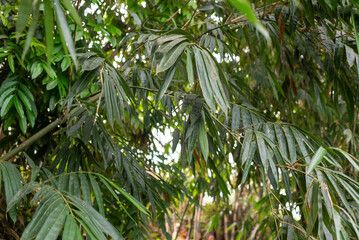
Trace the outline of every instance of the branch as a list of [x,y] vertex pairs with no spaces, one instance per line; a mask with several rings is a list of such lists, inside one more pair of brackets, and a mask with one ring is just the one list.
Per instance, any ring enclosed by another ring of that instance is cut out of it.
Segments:
[[48,125],[44,128],[22,143],[17,147],[8,153],[3,157],[0,160],[1,161],[7,161],[9,160],[20,152],[22,151],[33,144],[34,143],[52,130],[58,125],[61,124],[62,120],[62,118],[58,118],[53,122]]

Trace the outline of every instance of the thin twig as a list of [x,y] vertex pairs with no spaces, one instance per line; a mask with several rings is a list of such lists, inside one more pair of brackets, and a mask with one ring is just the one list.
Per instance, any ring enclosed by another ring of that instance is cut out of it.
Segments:
[[[305,234],[306,234],[306,232],[298,227],[290,223],[282,221],[279,221],[283,224],[286,224],[291,226],[299,230]],[[315,240],[317,239],[312,236],[309,236],[311,239]]]
[[192,20],[198,9],[200,4],[200,0],[197,2],[197,7],[193,13],[191,17],[184,25],[181,29],[185,29],[187,26]]
[[183,222],[185,214],[187,211],[189,204],[189,200],[187,203],[184,211],[181,218],[179,228],[178,226],[178,230],[174,239],[174,240],[178,240],[177,239],[179,232],[181,229]]
[[158,28],[160,29],[168,22],[180,12],[191,0],[189,0],[180,8],[169,18]]

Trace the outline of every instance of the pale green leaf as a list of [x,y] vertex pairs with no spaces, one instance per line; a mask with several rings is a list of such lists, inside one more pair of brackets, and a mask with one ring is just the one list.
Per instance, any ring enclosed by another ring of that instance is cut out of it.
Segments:
[[320,147],[316,152],[311,161],[308,168],[307,168],[306,172],[309,173],[314,170],[316,166],[320,163],[327,152],[327,150],[322,147]]

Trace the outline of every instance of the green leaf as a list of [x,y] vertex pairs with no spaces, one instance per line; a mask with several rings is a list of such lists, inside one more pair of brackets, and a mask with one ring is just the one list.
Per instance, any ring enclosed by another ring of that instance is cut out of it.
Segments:
[[27,108],[25,108],[26,116],[27,114],[27,119],[29,120],[31,127],[34,127],[35,125],[35,120],[34,111],[31,110]]
[[10,68],[12,72],[15,72],[14,60],[12,55],[10,53],[8,56],[8,63]]
[[210,55],[207,51],[201,51],[202,56],[204,64],[207,74],[209,82],[210,85],[213,91],[215,100],[225,114],[226,115],[228,115],[228,112],[229,104],[224,91],[218,72],[217,67],[214,61]]
[[73,5],[72,1],[70,0],[62,0],[62,2],[67,9],[70,13],[70,14],[76,23],[77,25],[81,27],[81,19],[77,12],[77,11]]
[[176,71],[177,65],[177,63],[176,63],[170,68],[172,69],[168,70],[165,76],[165,80],[161,87],[156,95],[156,104],[158,104],[161,100],[167,89],[170,83],[171,82]]
[[63,43],[67,48],[69,51],[71,57],[76,66],[77,66],[76,52],[75,49],[72,37],[71,32],[70,30],[64,14],[60,4],[59,1],[60,0],[54,0],[54,7],[56,11],[58,22],[59,29],[61,34],[63,37],[65,42]]
[[202,57],[201,50],[196,47],[193,47],[193,49],[195,57],[196,67],[199,78],[200,85],[206,102],[212,111],[216,111],[215,101],[214,101],[212,88],[209,81],[207,72],[206,71],[205,64]]
[[32,170],[31,173],[31,181],[32,183],[35,179],[40,170],[40,169],[33,161],[30,157],[29,155],[24,152],[24,155],[26,159]]
[[241,184],[244,184],[247,178],[251,164],[252,164],[252,160],[256,149],[256,144],[251,144],[249,149],[248,152],[248,157],[245,163],[243,174],[241,182]]
[[337,240],[338,239],[343,239],[340,236],[340,232],[342,228],[341,219],[340,213],[338,213],[338,212],[334,207],[333,209],[333,215],[335,230]]
[[79,191],[80,187],[79,180],[77,174],[73,173],[71,173],[69,177],[69,182],[68,191],[70,194],[75,196],[79,198],[81,197],[81,192]]
[[260,33],[265,37],[268,42],[270,42],[270,37],[268,32],[265,28],[257,18],[248,0],[229,0],[230,3],[234,6],[247,17],[249,21],[251,21]]
[[263,137],[258,133],[256,131],[256,137],[259,153],[264,169],[267,171],[268,167],[267,150],[266,145],[265,145]]
[[210,169],[212,169],[215,175],[215,177],[218,182],[218,184],[223,193],[225,198],[227,198],[230,193],[226,184],[223,178],[218,170],[218,169],[215,165],[215,164],[211,158],[208,158],[208,162],[210,167]]
[[297,160],[296,149],[295,141],[294,137],[290,128],[286,126],[284,126],[283,131],[285,134],[287,141],[288,150],[290,158],[291,163],[295,162]]
[[235,131],[239,129],[240,125],[241,118],[240,115],[240,107],[238,105],[234,105],[232,108],[232,118],[231,127],[233,131]]
[[34,11],[32,15],[32,21],[29,29],[28,32],[25,44],[21,58],[23,62],[28,51],[33,40],[32,38],[33,38],[35,31],[39,14],[40,6],[40,1],[37,1],[36,5],[34,7]]
[[47,51],[47,61],[49,65],[52,61],[53,51],[54,44],[53,35],[54,28],[53,11],[51,0],[44,0],[44,15],[45,19],[44,23],[45,29],[45,36]]
[[77,216],[77,220],[86,231],[86,232],[90,239],[103,240],[107,240],[107,239],[103,233],[96,224],[90,218],[86,216],[87,214],[82,211],[73,210],[75,211],[73,211]]
[[287,143],[283,129],[279,124],[274,124],[274,128],[276,135],[277,140],[279,144],[280,151],[283,156],[284,160],[289,162],[287,147]]
[[99,69],[97,69],[83,73],[79,79],[74,83],[68,96],[68,99],[82,92],[94,78],[95,78],[98,73]]
[[141,211],[147,215],[149,215],[149,213],[147,209],[137,200],[129,194],[123,189],[113,182],[107,178],[101,175],[99,176],[102,178],[112,185],[117,190],[129,200],[133,204]]
[[105,60],[106,59],[96,56],[86,59],[83,65],[81,71],[89,71],[93,70],[97,68],[101,65],[102,65]]
[[61,70],[64,72],[71,64],[71,58],[69,57],[64,57],[61,63]]
[[352,156],[346,152],[338,148],[331,148],[341,153],[354,167],[358,172],[359,170],[359,165],[356,163],[359,161]]
[[[74,204],[81,211],[74,211],[79,217],[82,221],[86,223],[85,227],[86,231],[97,232],[95,231],[99,232],[98,236],[101,236],[101,231],[111,236],[114,240],[123,239],[119,232],[118,232],[116,228],[112,227],[114,226],[106,220],[105,217],[100,214],[94,209],[89,205],[80,199],[74,196],[68,196],[68,197],[72,204]],[[95,239],[103,239],[102,237],[98,238],[98,237]],[[91,227],[91,222],[93,223]]]
[[16,90],[17,94],[21,100],[24,104],[27,109],[32,110],[32,108],[31,104],[29,100],[23,92],[19,89]]
[[14,96],[14,95],[9,96],[11,97],[6,98],[6,99],[3,104],[1,108],[0,116],[3,117],[6,115],[12,106],[14,101],[13,102]]
[[[8,205],[13,198],[13,197],[18,191],[21,187],[23,182],[23,179],[20,173],[16,168],[14,164],[7,162],[1,162],[0,160],[0,171],[2,171],[2,175],[4,183],[4,187],[5,193],[6,202]],[[9,215],[15,224],[16,218],[16,211],[15,207],[13,207],[8,210]]]
[[252,124],[250,116],[249,111],[243,108],[241,110],[242,121],[243,123],[243,127],[247,129],[252,129],[252,125],[251,127]]
[[46,219],[46,220],[38,234],[35,240],[50,239],[57,239],[58,236],[62,228],[69,211],[68,206],[63,203],[59,204],[55,204],[53,209],[49,215]]
[[43,71],[43,68],[40,62],[37,61],[33,63],[31,67],[31,78],[34,79],[38,77]]
[[66,220],[62,237],[63,240],[80,240],[82,239],[81,232],[75,220],[71,214],[67,215]]
[[5,102],[4,102],[11,93],[12,93],[16,90],[15,86],[14,88],[10,88],[6,90],[6,91],[1,94],[0,99],[0,106],[4,106],[5,104]]
[[33,102],[35,101],[32,93],[31,92],[24,84],[20,83],[20,88],[24,93],[28,99],[29,99]]
[[252,142],[253,132],[252,130],[247,130],[245,133],[244,139],[242,144],[240,158],[240,162],[242,165],[246,163],[246,161],[251,161],[251,159],[249,159],[250,154],[249,153],[250,147]]
[[156,73],[157,74],[161,72],[165,71],[174,65],[182,54],[184,50],[188,45],[188,42],[184,42],[174,47],[167,53],[166,53],[160,62],[157,68]]
[[28,22],[29,17],[31,13],[32,8],[33,0],[21,0],[16,27],[16,36],[17,40],[19,39],[20,35],[25,28],[25,27]]
[[138,25],[140,28],[142,24],[142,23],[138,15],[134,12],[130,10],[128,10],[128,11],[134,19],[134,20],[137,26]]
[[103,178],[100,178],[100,179],[102,182],[110,192],[112,195],[119,203],[122,208],[131,219],[135,222],[136,222],[128,212],[124,206],[122,205],[120,200],[118,196],[115,192],[111,187],[107,181]]
[[6,210],[8,211],[14,206],[18,203],[28,194],[32,192],[36,189],[40,187],[40,184],[39,184],[35,182],[31,182],[26,184],[21,188],[20,188],[12,198],[10,202],[7,204],[7,208]]
[[327,150],[322,147],[320,147],[316,152],[311,161],[309,166],[306,171],[308,173],[309,173],[314,170],[316,166],[320,163],[327,152]]
[[209,153],[209,149],[207,135],[205,127],[204,117],[203,116],[199,123],[199,141],[203,156],[205,161],[207,162],[208,157]]
[[194,84],[194,77],[193,66],[191,54],[190,48],[187,48],[187,51],[186,66],[188,79],[191,86]]
[[99,210],[102,216],[105,216],[104,204],[103,203],[102,193],[98,183],[95,179],[91,174],[88,174],[92,187],[96,200]]
[[18,83],[17,79],[15,79],[10,81],[6,80],[4,81],[0,88],[0,94],[1,94],[7,89],[11,87],[16,87],[13,85],[17,85]]
[[84,201],[91,205],[92,203],[91,197],[90,188],[88,181],[86,177],[83,173],[81,173],[79,174],[81,187],[83,198]]
[[26,133],[27,129],[27,122],[26,117],[24,112],[23,107],[18,97],[16,95],[14,99],[14,104],[18,114],[19,114],[19,119],[20,127],[23,133]]

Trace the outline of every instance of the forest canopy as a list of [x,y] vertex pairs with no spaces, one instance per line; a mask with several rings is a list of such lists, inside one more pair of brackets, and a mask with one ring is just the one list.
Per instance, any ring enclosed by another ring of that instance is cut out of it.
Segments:
[[191,0],[181,1],[159,0],[124,1],[18,0],[1,0],[0,13],[0,239],[212,239],[359,239],[359,129],[358,109],[359,77],[359,14],[357,1],[317,0]]

